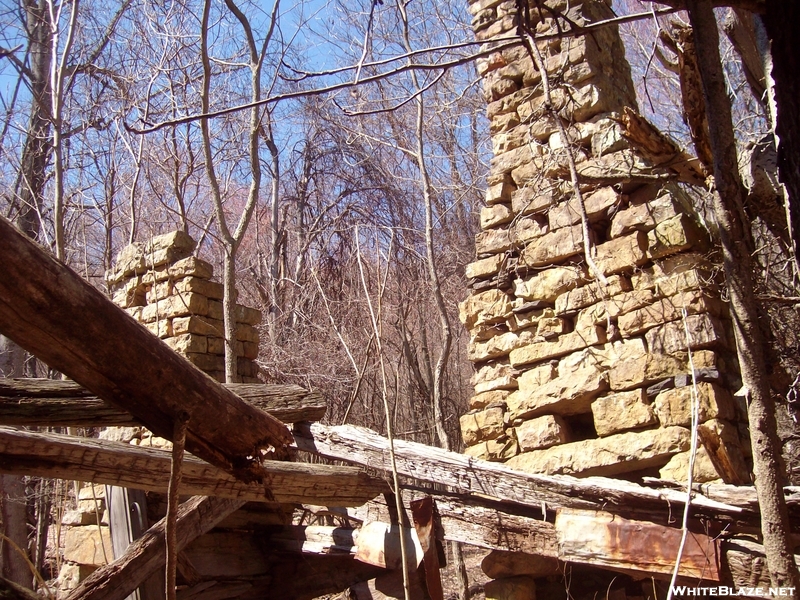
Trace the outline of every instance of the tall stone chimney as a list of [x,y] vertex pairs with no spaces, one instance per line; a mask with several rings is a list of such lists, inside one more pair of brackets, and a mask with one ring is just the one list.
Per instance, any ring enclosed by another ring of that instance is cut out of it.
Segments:
[[[700,446],[695,467],[695,481],[749,482],[746,412],[731,392],[738,380],[726,306],[708,255],[710,240],[677,181],[689,169],[676,148],[670,164],[657,151],[670,145],[638,116],[630,69],[616,26],[592,28],[590,34],[568,37],[558,35],[568,21],[582,28],[614,16],[607,2],[596,0],[546,0],[541,9],[531,0],[527,29],[547,38],[538,42],[552,90],[552,110],[546,105],[540,73],[522,42],[477,61],[488,109],[494,154],[476,244],[477,260],[466,267],[472,290],[460,307],[460,318],[470,332],[469,356],[475,367],[470,412],[460,418],[467,454],[535,473],[634,477],[641,474],[685,481],[689,458],[692,393],[699,395]],[[472,0],[470,4],[475,35],[488,48],[502,46],[501,38],[516,35],[523,18],[516,0]],[[606,279],[605,285],[586,265],[581,212],[589,222],[592,256]],[[582,212],[574,192],[568,155],[574,158],[586,209]],[[641,124],[654,141],[630,131]],[[560,132],[553,111],[566,127],[566,140]]]

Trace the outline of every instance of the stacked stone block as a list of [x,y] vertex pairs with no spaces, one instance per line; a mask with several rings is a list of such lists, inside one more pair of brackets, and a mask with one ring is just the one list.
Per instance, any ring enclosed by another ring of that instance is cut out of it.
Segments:
[[[541,78],[527,49],[520,45],[500,50],[477,62],[486,97],[494,151],[476,244],[477,258],[466,270],[473,291],[460,306],[460,318],[470,332],[469,355],[475,366],[475,393],[460,423],[467,454],[536,473],[610,476],[655,475],[685,481],[690,444],[691,402],[693,389],[699,396],[702,445],[695,466],[695,481],[748,482],[746,413],[730,392],[737,382],[727,310],[708,253],[711,243],[671,170],[646,158],[651,155],[630,144],[618,119],[626,107],[636,109],[635,92],[617,28],[608,26],[585,36],[558,38],[554,15],[560,12],[578,26],[614,17],[608,4],[600,0],[550,0],[542,11],[531,1],[529,30],[547,38],[537,42],[547,68],[553,102],[552,111],[545,105]],[[476,37],[489,49],[501,45],[495,38],[516,34],[519,23],[516,0],[473,0],[470,5]],[[585,264],[581,210],[574,193],[568,157],[575,160],[592,238],[590,247],[605,284]],[[562,119],[568,139],[564,140],[555,119]]]
[[[149,242],[132,244],[119,253],[114,268],[105,275],[113,296],[113,301],[182,356],[219,381],[225,382],[224,356],[223,285],[212,280],[213,268],[209,263],[191,255],[196,244],[185,232],[177,231],[152,238]],[[240,305],[236,305],[237,337],[236,343],[238,373],[244,383],[259,383],[256,360],[259,350],[259,334],[256,328],[261,319],[260,311]]]

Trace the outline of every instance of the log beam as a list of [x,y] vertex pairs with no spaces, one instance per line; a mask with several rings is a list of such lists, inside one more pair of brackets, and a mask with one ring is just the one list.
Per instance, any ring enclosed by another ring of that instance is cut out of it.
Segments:
[[[75,382],[44,379],[10,379],[0,378],[0,425],[21,426],[58,426],[85,427],[138,426],[143,424],[128,412],[99,398]],[[319,421],[324,415],[327,408],[319,393],[308,391],[296,385],[239,384],[222,384],[247,403],[270,414],[284,423],[294,423],[300,421]]]
[[258,481],[264,479],[259,464],[263,452],[273,448],[278,457],[283,457],[292,437],[280,421],[249,405],[178,355],[79,276],[21,233],[6,219],[0,217],[0,263],[4,264],[0,278],[0,332],[45,362],[107,401],[127,410],[158,436],[171,440],[175,421],[183,415],[189,415],[186,450],[245,481]]
[[[677,510],[682,510],[686,497],[685,492],[674,488],[653,489],[630,482],[596,477],[582,478],[530,474],[512,469],[502,464],[488,462],[417,443],[395,440],[394,447],[398,471],[402,476],[449,486],[454,492],[474,498],[486,498],[503,503],[504,509],[511,513],[510,504],[528,508],[544,506],[547,511],[562,508],[591,509],[599,508],[632,517],[664,521]],[[390,472],[388,440],[368,429],[352,426],[329,426],[313,424],[295,428],[295,439],[299,449],[323,456]],[[758,524],[757,503],[753,489],[719,485],[704,485],[701,492],[692,499],[691,508],[695,516],[723,517],[753,524]],[[800,503],[800,498],[794,488],[787,488],[787,501],[796,508]],[[722,501],[711,499],[715,495],[727,499]],[[733,487],[736,493],[725,493]]]
[[[170,452],[103,440],[21,431],[0,427],[0,472],[85,481],[162,492],[167,491],[170,472]],[[274,501],[284,503],[305,502],[335,506],[357,506],[388,490],[384,481],[369,476],[359,468],[276,461],[262,461],[264,483],[242,481],[221,470],[194,457],[186,456],[183,463],[180,493],[185,494],[214,496],[261,502]]]

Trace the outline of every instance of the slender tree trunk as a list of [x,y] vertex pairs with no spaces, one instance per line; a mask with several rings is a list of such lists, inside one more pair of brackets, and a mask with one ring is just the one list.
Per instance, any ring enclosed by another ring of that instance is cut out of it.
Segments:
[[690,21],[693,28],[709,121],[710,138],[714,157],[714,174],[717,191],[714,195],[715,214],[719,227],[723,258],[738,356],[743,383],[749,392],[748,414],[750,423],[756,488],[760,505],[765,552],[773,586],[800,588],[800,582],[789,539],[790,526],[783,491],[783,477],[780,466],[780,444],[777,436],[774,404],[768,381],[764,349],[766,338],[759,324],[759,311],[755,301],[753,276],[755,267],[752,258],[752,240],[744,218],[742,185],[739,176],[730,104],[726,91],[720,58],[717,26],[711,0],[687,0]]

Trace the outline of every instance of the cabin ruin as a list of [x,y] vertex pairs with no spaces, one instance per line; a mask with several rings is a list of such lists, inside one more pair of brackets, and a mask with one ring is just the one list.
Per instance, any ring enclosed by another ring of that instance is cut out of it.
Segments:
[[[467,266],[470,292],[459,309],[470,335],[469,358],[475,363],[474,395],[460,420],[466,451],[460,454],[400,440],[394,442],[361,427],[321,425],[325,407],[317,394],[294,386],[265,385],[257,378],[258,311],[237,306],[237,350],[242,384],[224,385],[221,285],[214,282],[211,266],[192,256],[194,241],[178,231],[123,250],[108,278],[115,290],[112,303],[1,220],[0,259],[9,267],[0,281],[0,331],[74,381],[0,380],[0,472],[91,482],[78,493],[77,509],[61,517],[66,531],[58,596],[71,599],[163,598],[166,545],[164,497],[169,486],[172,442],[184,422],[187,456],[183,461],[177,529],[179,599],[311,598],[346,591],[350,598],[402,598],[401,538],[408,543],[413,598],[439,600],[442,542],[454,541],[484,549],[485,597],[492,600],[547,598],[586,597],[663,598],[677,562],[692,441],[692,399],[696,395],[698,442],[688,514],[689,533],[677,571],[682,584],[770,587],[759,538],[759,507],[751,483],[748,431],[725,302],[712,265],[704,255],[712,244],[680,186],[705,177],[702,169],[640,117],[623,45],[615,25],[593,26],[613,16],[604,0],[547,1],[547,10],[510,0],[473,0],[470,6],[476,38],[495,51],[479,61],[494,150],[474,262]],[[96,440],[21,429],[27,426],[107,428]],[[393,509],[392,454],[404,492],[406,516]],[[586,33],[561,37],[554,17],[562,14]],[[791,514],[800,514],[798,489],[785,488]],[[541,39],[534,47],[523,42],[533,32]],[[326,464],[296,458],[322,457]]]

